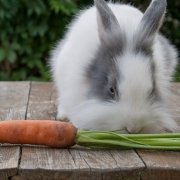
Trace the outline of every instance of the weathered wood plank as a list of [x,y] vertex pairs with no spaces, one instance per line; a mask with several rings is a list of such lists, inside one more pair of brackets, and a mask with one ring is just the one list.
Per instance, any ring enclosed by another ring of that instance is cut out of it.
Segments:
[[29,101],[27,115],[27,119],[55,119],[56,115],[56,101],[55,101],[57,98],[55,89],[52,83],[40,83],[32,82],[31,88]]
[[79,150],[80,156],[85,160],[88,165],[90,169],[90,179],[102,179],[106,180],[115,179],[122,180],[126,179],[133,180],[139,180],[140,178],[139,174],[140,174],[145,167],[141,160],[139,159],[138,155],[133,152],[135,151],[129,150],[125,151],[119,150]]
[[28,98],[30,83],[28,82],[0,82],[0,120],[4,120],[17,119],[24,119],[25,117],[26,109]]
[[50,149],[39,147],[40,148],[30,147],[24,147],[23,149],[19,174],[23,177],[27,179],[41,179],[45,178],[58,179],[96,179],[119,179],[140,180],[140,174],[144,168],[143,164],[137,155],[135,156],[133,151],[116,151],[118,152],[110,151],[101,151],[77,149],[71,149],[69,154],[68,149],[59,150],[61,149]]
[[69,151],[73,159],[75,166],[74,174],[73,175],[74,179],[82,180],[86,179],[90,179],[91,175],[90,171],[90,167],[89,166],[83,158],[81,157],[80,152],[81,151],[78,147],[77,150],[75,147],[74,149],[70,149]]
[[[26,106],[28,101],[28,96],[29,92],[30,84],[29,82],[0,82],[0,118],[1,120],[20,119],[25,119],[26,110]],[[7,145],[7,146],[3,144],[3,145],[0,146],[0,178],[1,180],[6,179],[10,176],[17,174],[18,169],[20,154],[20,147],[18,146],[13,146]]]
[[179,180],[180,178],[180,153],[178,152],[171,152],[153,151],[149,151],[141,150],[143,151],[138,151],[138,152],[145,163],[147,168],[147,169],[142,175],[142,180],[152,180],[150,179],[157,180]]
[[[121,179],[124,180],[128,179],[129,180],[140,179],[140,174],[144,171],[141,171],[145,169],[145,165],[144,164],[140,159],[138,155],[139,154],[133,153],[135,152],[131,150],[127,150],[119,151],[115,150],[110,152],[115,160],[116,160],[116,162],[119,167],[119,168],[123,173],[121,175]],[[117,180],[119,175],[117,172]]]
[[[125,151],[99,151],[76,148],[72,149],[52,149],[43,147],[39,148],[35,147],[23,147],[21,161],[20,165],[19,174],[21,178],[32,179],[59,179],[100,179],[127,179],[124,177],[128,177],[130,179],[140,179],[139,173],[144,167],[144,165],[140,159],[134,151],[127,151],[125,154]],[[30,95],[29,100],[29,105],[27,113],[27,117],[30,119],[55,119],[56,103],[55,104],[56,95],[55,90],[52,84],[46,83],[32,83]]]
[[75,167],[74,162],[71,155],[68,151],[67,149],[54,149],[39,147],[40,148],[34,147],[24,147],[22,150],[22,156],[21,161],[19,174],[26,179],[30,179],[33,180],[35,179],[40,180],[44,178],[55,179],[72,179],[72,172]]
[[0,149],[0,178],[1,180],[5,180],[9,178],[8,177],[12,176],[16,174],[17,174],[18,169],[18,165],[20,154],[20,147],[14,146],[1,146]]

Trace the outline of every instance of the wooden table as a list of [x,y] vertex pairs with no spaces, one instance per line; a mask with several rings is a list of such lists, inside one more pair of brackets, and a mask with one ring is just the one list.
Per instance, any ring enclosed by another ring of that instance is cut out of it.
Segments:
[[[89,150],[81,148],[63,149],[53,149],[45,147],[31,146],[5,145],[0,145],[0,180],[8,179],[17,180],[59,180],[63,179],[72,180],[80,179],[84,180],[89,179],[95,180],[97,179],[110,180],[157,180],[180,180],[180,152],[157,151],[139,150]],[[55,119],[56,113],[56,100],[57,96],[54,87],[52,83],[24,82],[0,82],[0,120],[19,119]],[[180,120],[180,84],[172,84],[173,93],[171,110],[172,110],[175,118]]]

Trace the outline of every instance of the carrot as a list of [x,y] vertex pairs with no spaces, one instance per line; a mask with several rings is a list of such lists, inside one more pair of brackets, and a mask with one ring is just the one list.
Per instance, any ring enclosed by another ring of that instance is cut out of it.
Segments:
[[7,121],[0,121],[0,143],[22,144],[47,145],[46,146],[62,148],[71,146],[75,144],[75,139],[77,130],[72,124],[68,123],[50,120],[11,120]]
[[148,149],[171,150],[180,150],[180,133],[175,133],[153,134],[122,134],[112,131],[97,131],[83,130],[79,130],[74,126],[70,123],[50,120],[11,120],[9,121],[0,121],[0,143],[23,144],[45,145],[51,147],[64,148],[73,146],[75,144],[91,148],[101,148],[110,149],[114,148],[119,149],[131,149],[135,148],[142,149]]

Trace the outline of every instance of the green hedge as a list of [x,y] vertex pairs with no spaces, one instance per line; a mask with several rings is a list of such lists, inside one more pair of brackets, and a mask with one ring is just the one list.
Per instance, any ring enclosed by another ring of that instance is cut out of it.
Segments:
[[[38,0],[34,1],[22,0],[0,0],[0,80],[49,80],[50,76],[47,62],[48,58],[49,52],[55,44],[63,35],[66,29],[66,26],[79,9],[92,4],[93,0]],[[164,25],[162,29],[163,33],[167,35],[176,46],[180,49],[180,21],[179,23],[180,16],[179,12],[180,6],[180,1],[174,0],[169,1],[167,17]],[[149,2],[144,0],[132,0],[131,3],[143,10]],[[176,80],[180,82],[180,67],[176,74]],[[128,1],[123,0],[123,2],[130,2]]]

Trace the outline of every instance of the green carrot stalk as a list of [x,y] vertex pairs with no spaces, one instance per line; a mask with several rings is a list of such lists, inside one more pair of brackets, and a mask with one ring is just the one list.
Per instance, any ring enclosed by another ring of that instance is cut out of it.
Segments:
[[153,134],[122,134],[109,131],[90,131],[78,130],[76,138],[76,143],[82,146],[85,146],[90,148],[94,148],[121,149],[131,149],[135,148],[142,149],[149,149],[170,150],[180,150],[180,133],[173,133]]

